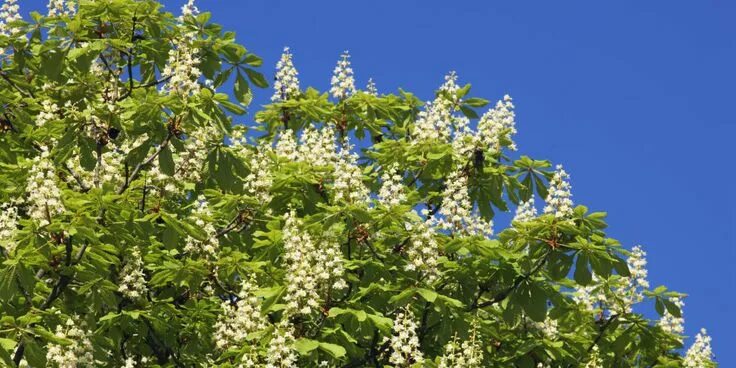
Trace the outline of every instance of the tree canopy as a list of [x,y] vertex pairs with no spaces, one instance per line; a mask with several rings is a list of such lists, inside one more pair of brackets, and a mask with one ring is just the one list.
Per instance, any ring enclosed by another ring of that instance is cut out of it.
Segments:
[[[703,329],[692,346],[683,347],[683,294],[649,284],[643,247],[624,247],[606,233],[606,214],[573,203],[569,174],[559,165],[517,153],[515,107],[511,96],[500,96],[495,103],[475,95],[452,71],[426,103],[408,91],[381,93],[371,79],[365,88],[357,87],[349,53],[339,56],[327,93],[299,84],[298,58],[286,47],[275,69],[271,102],[256,112],[249,107],[254,95],[270,85],[261,60],[189,0],[175,16],[153,0],[50,0],[47,13],[21,17],[18,0],[4,0],[0,15],[0,360],[5,366],[40,367],[714,367],[709,337]],[[516,213],[510,224],[499,224],[497,213]]]

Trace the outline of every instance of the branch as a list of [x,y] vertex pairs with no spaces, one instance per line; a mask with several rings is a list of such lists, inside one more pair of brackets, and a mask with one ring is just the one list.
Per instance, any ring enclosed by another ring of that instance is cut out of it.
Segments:
[[[51,293],[38,309],[42,310],[46,310],[62,293],[71,281],[71,276],[62,275],[54,286]],[[71,237],[66,244],[67,254],[67,266],[71,266],[79,263],[84,255],[88,246],[88,242],[84,242],[82,246],[78,251],[76,255],[72,260],[71,255]],[[13,359],[16,366],[19,366],[25,350],[24,340],[21,340],[18,345],[14,354]],[[43,273],[39,271],[36,275],[43,275]]]
[[170,128],[166,136],[162,142],[157,148],[154,153],[145,160],[137,165],[134,169],[130,176],[126,178],[125,182],[122,187],[118,190],[117,194],[121,194],[125,192],[130,185],[139,175],[142,168],[150,164],[160,153],[168,144],[173,135]]
[[64,167],[72,176],[80,187],[81,192],[84,193],[88,192],[91,189],[85,185],[81,177],[72,167],[65,163]]
[[529,273],[520,276],[516,278],[512,286],[500,293],[490,300],[486,301],[482,303],[477,303],[483,290],[479,290],[479,294],[474,303],[470,306],[469,310],[487,307],[503,301],[525,281],[536,274],[546,263],[550,254],[551,254],[551,250],[547,250],[545,255],[535,266]]
[[131,96],[133,90],[141,88],[146,88],[156,86],[158,85],[166,82],[172,78],[172,76],[166,76],[164,78],[150,82],[134,86],[118,99],[118,101],[121,101]]
[[0,77],[1,77],[15,89],[20,93],[25,95],[29,97],[35,98],[35,95],[30,91],[23,90],[8,77],[6,72],[0,70]]

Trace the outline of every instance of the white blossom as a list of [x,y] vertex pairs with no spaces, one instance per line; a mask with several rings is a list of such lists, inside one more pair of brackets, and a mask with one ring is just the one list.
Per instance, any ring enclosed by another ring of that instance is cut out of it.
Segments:
[[62,214],[65,210],[64,204],[61,199],[61,193],[56,181],[56,173],[53,162],[50,158],[48,148],[44,146],[41,149],[41,154],[33,159],[33,164],[28,175],[26,191],[27,195],[27,200],[30,205],[29,214],[30,218],[38,222],[41,227],[49,224],[54,215]]
[[436,238],[437,234],[435,229],[428,220],[413,224],[408,222],[405,226],[411,235],[406,251],[409,261],[404,268],[407,270],[420,272],[426,279],[428,283],[432,283],[437,279],[439,272],[438,268],[439,248]]
[[442,96],[433,102],[427,102],[423,110],[419,112],[415,125],[414,142],[418,142],[439,140],[446,143],[451,137],[452,132],[451,127],[452,121],[451,112],[446,104],[441,102]]
[[541,332],[544,337],[550,340],[557,340],[559,337],[558,325],[558,321],[547,316],[544,321],[540,322],[534,322],[534,326]]
[[438,368],[478,368],[482,367],[483,359],[483,354],[481,345],[477,338],[477,331],[475,325],[469,338],[461,342],[456,333],[453,338],[445,347],[445,352],[440,358]]
[[163,75],[170,78],[164,88],[167,92],[180,95],[185,97],[196,93],[201,89],[198,80],[202,74],[199,68],[200,60],[198,55],[199,51],[193,44],[197,34],[192,32],[180,37],[174,38],[172,42],[172,49],[169,51],[167,63],[162,72]]
[[285,47],[282,55],[276,66],[276,72],[274,84],[274,93],[270,100],[276,102],[281,101],[285,101],[296,96],[300,93],[300,89],[298,77],[298,73],[293,63],[293,57],[288,47]]
[[711,337],[707,335],[706,329],[701,329],[699,333],[695,336],[695,341],[692,346],[688,349],[683,361],[683,367],[688,368],[704,368],[715,367],[713,360],[713,354],[711,346]]
[[272,151],[271,146],[264,144],[258,146],[256,152],[252,154],[249,160],[250,172],[245,179],[245,189],[247,193],[255,197],[261,205],[265,205],[271,202],[273,196],[271,192],[271,187],[273,183],[273,176],[271,172],[271,161],[270,154]]
[[287,265],[286,281],[287,289],[284,299],[289,314],[294,313],[309,314],[320,306],[319,283],[319,275],[321,271],[314,261],[317,250],[316,245],[310,234],[301,229],[301,220],[296,217],[296,212],[293,210],[285,214],[285,223],[283,228],[284,256]]
[[93,346],[89,337],[91,333],[80,328],[72,318],[69,318],[64,325],[58,325],[56,328],[55,336],[62,339],[68,340],[69,344],[65,345],[50,343],[47,347],[47,352],[46,356],[47,362],[50,366],[60,368],[72,368],[93,367],[97,366],[93,356]]
[[287,160],[292,162],[301,161],[301,157],[299,152],[299,148],[293,130],[287,129],[280,133],[276,142],[275,152],[279,156],[287,159]]
[[457,83],[458,77],[456,71],[450,71],[444,78],[445,82],[440,86],[439,91],[440,94],[444,94],[447,96],[441,100],[445,103],[452,105],[454,110],[459,103],[460,103],[460,99],[457,97],[457,93],[460,88]]
[[367,204],[370,199],[370,192],[362,178],[362,170],[357,164],[357,160],[358,156],[349,152],[349,149],[342,149],[335,164],[334,183],[333,182],[334,200],[337,202],[343,202],[357,204]]
[[137,247],[133,247],[132,251],[120,273],[119,287],[118,291],[126,297],[134,300],[143,297],[147,292],[146,280],[143,271],[144,267],[144,263],[141,256],[140,251]]
[[672,314],[666,309],[665,309],[664,313],[658,322],[658,325],[666,332],[677,336],[677,338],[681,343],[683,338],[682,335],[684,332],[684,319],[682,313],[684,305],[684,301],[679,297],[675,297],[670,299],[671,302],[680,309],[681,316],[679,317]]
[[59,109],[58,105],[50,100],[46,99],[41,102],[42,109],[38,114],[36,118],[36,126],[40,127],[44,126],[48,122],[59,119]]
[[329,124],[318,129],[311,126],[304,129],[300,138],[300,144],[298,148],[298,160],[314,166],[325,166],[333,164],[338,158],[335,141],[336,140],[335,129]]
[[179,19],[181,21],[184,17],[189,16],[197,16],[200,12],[196,5],[195,4],[195,0],[188,0],[181,8],[181,15]]
[[604,368],[599,349],[597,345],[593,345],[590,357],[587,362],[583,367],[584,368]]
[[217,258],[219,247],[219,241],[217,237],[217,232],[212,221],[212,213],[209,208],[209,204],[204,196],[200,195],[197,200],[193,211],[190,217],[196,226],[202,230],[205,235],[205,240],[201,241],[196,239],[191,236],[187,237],[184,251],[191,254],[200,254],[212,259]]
[[294,348],[294,327],[284,319],[276,329],[274,335],[269,343],[267,352],[265,368],[297,368],[296,364],[298,357]]
[[393,207],[398,205],[405,201],[407,197],[405,191],[403,184],[403,177],[400,173],[399,168],[397,164],[394,164],[385,171],[384,172],[381,177],[382,184],[378,194],[378,200],[381,205],[388,207]]
[[578,285],[575,289],[572,294],[573,300],[577,303],[585,307],[585,309],[592,312],[596,310],[596,304],[602,301],[606,300],[603,293],[601,293],[597,284],[597,280],[596,275],[593,275],[593,282],[589,285]]
[[493,234],[492,221],[486,221],[473,210],[473,206],[468,191],[467,177],[460,171],[454,171],[448,176],[443,193],[443,198],[441,207],[439,212],[442,217],[439,221],[439,226],[444,229],[453,231],[462,234],[474,236],[476,235],[489,236]]
[[465,146],[467,142],[463,142],[465,136],[468,132],[468,118],[452,116],[459,107],[460,100],[457,96],[458,87],[456,74],[454,71],[445,76],[445,81],[438,90],[437,97],[432,101],[427,102],[423,110],[419,112],[415,123],[414,138],[414,143],[418,142],[438,140],[442,142],[449,142],[453,137],[453,130],[457,132],[460,139],[460,145]]
[[[14,35],[17,31],[16,27],[10,24],[17,21],[22,20],[22,18],[19,13],[19,5],[17,4],[17,0],[5,0],[2,6],[0,6],[0,36],[10,36]],[[3,53],[0,51],[0,55]]]
[[2,203],[0,206],[0,247],[4,248],[8,254],[12,254],[17,246],[15,239],[18,229],[18,211],[16,207],[9,203]]
[[48,17],[65,16],[71,16],[75,15],[76,11],[76,0],[50,0],[47,6],[48,10]]
[[110,183],[116,186],[121,184],[124,180],[125,173],[123,172],[126,153],[112,141],[105,146],[105,150],[102,154],[102,158],[99,163],[92,172],[88,171],[81,166],[81,156],[76,148],[73,154],[66,162],[67,168],[71,169],[76,178],[67,178],[70,185],[77,186],[82,185],[87,188],[98,187],[104,183]]
[[196,128],[184,141],[184,150],[180,153],[176,164],[174,178],[177,183],[187,182],[194,183],[198,183],[202,181],[202,174],[209,152],[208,145],[213,142],[218,142],[222,139],[217,129],[211,126],[204,126]]
[[571,186],[569,182],[569,176],[565,171],[561,165],[557,165],[556,170],[550,183],[546,200],[546,205],[544,209],[544,214],[552,214],[557,218],[569,218],[573,213],[573,206],[571,190]]
[[643,300],[643,290],[649,289],[649,283],[647,279],[648,273],[646,267],[647,263],[646,258],[646,254],[640,246],[635,246],[632,251],[627,261],[628,268],[630,273],[629,277],[625,278],[625,284],[616,290],[615,293],[619,303],[616,303],[615,308],[621,312],[631,312],[633,305]]
[[401,312],[398,313],[394,321],[392,331],[392,335],[389,341],[389,345],[391,353],[388,361],[396,367],[407,367],[415,363],[421,363],[425,360],[420,349],[420,343],[416,331],[418,327],[413,314],[408,308],[404,308]]
[[214,334],[217,347],[221,349],[225,349],[231,346],[238,346],[246,343],[249,334],[265,329],[267,325],[265,317],[261,313],[261,306],[260,299],[253,293],[258,289],[254,279],[252,278],[243,281],[238,296],[238,300],[234,304],[226,300],[221,303],[222,313],[219,315],[218,320],[214,326],[215,332]]
[[345,51],[341,56],[341,59],[337,62],[337,66],[335,67],[331,81],[331,85],[330,92],[334,98],[341,100],[350,96],[355,93],[354,77],[353,72],[349,58],[350,58],[349,52]]
[[367,83],[365,92],[370,95],[374,96],[378,96],[378,91],[376,85],[371,77],[370,79],[369,77],[368,83]]
[[503,101],[498,101],[495,107],[491,109],[481,117],[478,123],[477,132],[478,139],[484,148],[489,148],[494,152],[500,152],[503,143],[508,142],[510,150],[516,150],[516,146],[510,137],[516,133],[514,107],[510,95],[505,95]]
[[531,221],[537,217],[537,212],[534,201],[534,197],[532,197],[526,201],[521,203],[517,208],[512,222],[518,222],[522,223]]

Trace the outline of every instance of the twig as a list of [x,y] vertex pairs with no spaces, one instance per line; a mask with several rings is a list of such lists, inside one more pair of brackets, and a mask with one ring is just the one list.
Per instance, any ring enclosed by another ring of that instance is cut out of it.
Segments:
[[121,194],[125,192],[130,185],[139,175],[142,168],[150,164],[161,152],[168,144],[173,135],[170,129],[162,142],[157,148],[152,155],[142,162],[137,165],[129,177],[127,177],[122,187],[118,190],[117,194]]

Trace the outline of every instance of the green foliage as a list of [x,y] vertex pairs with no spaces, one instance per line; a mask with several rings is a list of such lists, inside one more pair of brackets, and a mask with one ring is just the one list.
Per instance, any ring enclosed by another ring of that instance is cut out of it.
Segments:
[[[47,351],[89,340],[95,362],[88,366],[235,367],[249,359],[264,367],[278,333],[291,331],[298,366],[406,366],[390,362],[395,319],[403,311],[414,316],[425,367],[437,366],[452,338],[476,339],[486,367],[576,367],[591,363],[594,350],[599,352],[600,366],[682,367],[681,340],[622,300],[633,277],[626,262],[629,253],[605,233],[605,213],[578,206],[564,219],[548,213],[512,225],[492,237],[455,227],[426,231],[437,255],[434,266],[409,266],[419,257],[410,250],[423,233],[415,231],[426,219],[441,219],[453,173],[461,171],[475,215],[486,223],[533,197],[547,199],[552,166],[549,161],[509,157],[510,129],[499,135],[498,148],[483,146],[467,155],[459,153],[452,141],[415,141],[422,102],[409,92],[375,95],[360,91],[339,102],[310,87],[293,98],[272,103],[256,113],[251,133],[233,123],[233,117],[244,114],[258,89],[269,85],[258,69],[263,62],[203,13],[176,18],[153,0],[81,1],[77,14],[47,17],[35,13],[30,22],[16,21],[21,36],[0,36],[3,49],[0,97],[0,201],[4,212],[17,207],[17,221],[5,232],[0,223],[2,262],[0,269],[0,359],[9,367],[23,361],[33,367],[53,366]],[[330,129],[359,141],[358,178],[370,193],[368,201],[340,200],[337,167],[286,157],[272,143],[293,132]],[[296,313],[288,303],[293,278],[287,212],[299,219],[299,250],[313,242],[315,253],[334,245],[338,260],[326,270],[334,273],[316,289],[319,305]],[[244,302],[252,300],[263,325],[232,343],[222,343],[221,323],[228,307],[245,311]],[[453,109],[475,122],[489,100],[469,96],[470,84],[451,92],[441,91],[438,98],[461,101]],[[652,300],[659,315],[682,316],[675,299],[683,295],[660,288],[634,291]],[[378,200],[386,171],[395,166],[405,198],[398,205],[386,205]],[[45,159],[53,168],[37,193],[28,189]],[[193,66],[202,76],[177,72],[176,66],[185,68],[186,49],[197,59]],[[62,208],[55,213],[47,187],[57,187]],[[600,299],[588,307],[576,297],[581,289]],[[136,295],[128,286],[140,270],[144,288]],[[86,332],[84,338],[67,331],[68,320]],[[246,279],[255,283],[251,294],[240,293]],[[38,216],[38,193],[45,197]],[[232,85],[231,95],[219,90]]]

